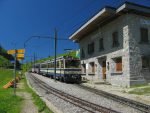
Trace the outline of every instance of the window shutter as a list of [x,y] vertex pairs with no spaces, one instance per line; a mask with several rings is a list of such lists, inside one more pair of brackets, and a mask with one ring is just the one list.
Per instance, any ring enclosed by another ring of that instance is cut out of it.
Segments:
[[117,60],[116,58],[116,71],[122,71],[122,59],[118,58]]

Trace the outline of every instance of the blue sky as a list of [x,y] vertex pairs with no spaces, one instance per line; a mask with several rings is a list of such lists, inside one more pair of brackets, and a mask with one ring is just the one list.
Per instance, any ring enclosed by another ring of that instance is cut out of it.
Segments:
[[[17,49],[22,48],[25,41],[30,37],[35,35],[46,36],[54,36],[54,29],[55,27],[58,31],[58,38],[62,38],[67,39],[73,33],[84,23],[100,10],[102,8],[107,5],[116,7],[125,1],[128,1],[136,3],[147,6],[150,6],[150,0],[0,0],[0,44],[6,49],[13,49],[16,47]],[[39,58],[41,58],[54,55],[54,40],[46,39],[36,39],[36,38],[31,40],[27,43],[26,52],[26,56],[31,56],[32,56],[34,52],[36,53]],[[64,53],[64,49],[78,49],[78,44],[76,44],[71,41],[58,41],[58,53]],[[29,59],[28,57],[26,58]]]

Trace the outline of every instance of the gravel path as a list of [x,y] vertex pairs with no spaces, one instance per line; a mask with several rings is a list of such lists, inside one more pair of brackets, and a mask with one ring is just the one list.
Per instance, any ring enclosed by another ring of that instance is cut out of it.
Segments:
[[[109,99],[105,98],[93,93],[80,88],[72,84],[68,84],[59,82],[55,82],[54,80],[41,76],[37,74],[32,74],[32,76],[35,76],[49,85],[55,88],[68,93],[75,96],[99,105],[110,108],[119,112],[124,113],[141,113],[141,112],[125,105],[121,105],[121,104]],[[30,82],[35,89],[39,92],[56,106],[63,112],[66,113],[84,113],[85,111],[79,108],[56,97],[51,94],[46,94],[43,89],[43,91],[37,87],[36,86],[31,79],[30,80]],[[28,77],[30,78],[31,74],[27,74],[27,78]]]
[[[23,101],[22,110],[21,108],[21,113],[38,113],[38,109],[37,106],[35,106],[32,99],[32,95],[30,93],[26,92],[17,92],[16,94],[24,99]],[[20,89],[24,89],[25,87],[24,88],[24,83],[17,83],[17,87]]]
[[30,93],[22,92],[17,92],[17,95],[22,97],[24,100],[24,102],[22,108],[21,113],[38,113],[38,111],[37,107],[33,104],[32,97]]

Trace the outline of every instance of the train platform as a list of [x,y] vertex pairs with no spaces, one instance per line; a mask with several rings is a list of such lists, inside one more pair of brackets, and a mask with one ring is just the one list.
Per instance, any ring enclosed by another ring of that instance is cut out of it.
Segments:
[[100,90],[113,94],[123,97],[133,100],[143,103],[150,105],[150,94],[136,95],[138,94],[131,94],[129,93],[130,91],[142,89],[142,87],[150,87],[150,84],[149,84],[146,86],[136,87],[130,88],[126,88],[115,86],[113,86],[109,84],[104,81],[93,81],[95,82],[91,81],[86,82],[82,83],[82,85],[92,88]]

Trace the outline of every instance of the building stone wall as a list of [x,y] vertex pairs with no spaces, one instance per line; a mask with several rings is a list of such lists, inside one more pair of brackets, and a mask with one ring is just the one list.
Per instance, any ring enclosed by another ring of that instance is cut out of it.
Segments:
[[[96,30],[85,37],[79,42],[80,48],[80,49],[84,48],[83,49],[85,53],[85,58],[80,60],[82,64],[90,65],[89,64],[90,62],[94,62],[97,66],[96,73],[95,71],[95,76],[89,76],[88,73],[88,67],[90,66],[85,66],[87,67],[86,76],[88,79],[92,79],[97,80],[95,79],[103,80],[102,69],[102,65],[101,65],[103,60],[106,60],[106,81],[114,85],[126,87],[130,87],[132,85],[144,83],[150,80],[150,69],[148,70],[143,70],[142,67],[142,63],[141,56],[145,55],[149,55],[150,57],[150,19],[148,18],[137,15],[131,14],[126,14],[121,16],[113,21],[102,27],[100,27]],[[147,27],[149,32],[149,43],[145,44],[141,44],[140,41],[140,28],[142,27]],[[115,72],[115,63],[113,59],[118,57],[122,57],[122,72]],[[114,31],[118,31],[119,35],[119,46],[114,48],[112,46],[112,34]],[[93,54],[92,55],[88,55],[87,46],[90,42],[94,42],[95,44],[95,50]],[[104,51],[99,51],[99,38],[100,38],[103,37],[104,45]]]
[[[150,18],[149,18],[142,16],[132,14],[131,16],[131,13],[128,17],[128,22],[130,26],[130,57],[131,61],[130,59],[130,79],[131,77],[130,84],[132,85],[141,83],[148,82],[150,81],[150,68],[145,70],[146,69],[142,69],[142,56],[145,56],[150,57]],[[141,41],[140,28],[148,28],[148,38],[149,42],[145,43],[141,43]]]

